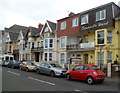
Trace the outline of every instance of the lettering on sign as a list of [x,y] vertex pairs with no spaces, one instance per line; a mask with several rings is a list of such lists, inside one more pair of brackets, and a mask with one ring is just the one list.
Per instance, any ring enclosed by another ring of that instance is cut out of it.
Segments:
[[85,30],[94,28],[103,26],[108,25],[109,21],[105,22],[99,22],[96,24],[94,24],[90,26],[82,26],[82,30]]

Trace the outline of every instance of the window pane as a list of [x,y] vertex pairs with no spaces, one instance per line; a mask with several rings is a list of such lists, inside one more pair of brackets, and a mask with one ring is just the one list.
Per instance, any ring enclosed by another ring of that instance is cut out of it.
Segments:
[[52,61],[52,53],[49,53],[49,61]]
[[112,63],[112,52],[110,51],[108,52],[107,53],[107,63]]
[[107,38],[107,43],[110,44],[112,43],[112,31],[108,31]]
[[45,48],[48,48],[48,39],[45,39]]
[[81,17],[81,24],[87,24],[88,22],[88,14],[84,15]]
[[64,22],[62,22],[60,26],[60,28],[61,30],[66,29],[66,21]]
[[52,48],[53,46],[53,39],[50,39],[49,43],[49,47]]
[[63,53],[61,53],[60,57],[60,61],[61,63],[65,63],[65,54]]
[[74,18],[72,21],[72,25],[73,27],[78,26],[78,18]]
[[62,37],[61,40],[61,48],[65,48],[65,37]]
[[96,34],[99,34],[97,35],[98,37],[98,44],[104,44],[104,31],[100,31]]
[[47,53],[45,53],[45,59],[43,60],[47,61]]

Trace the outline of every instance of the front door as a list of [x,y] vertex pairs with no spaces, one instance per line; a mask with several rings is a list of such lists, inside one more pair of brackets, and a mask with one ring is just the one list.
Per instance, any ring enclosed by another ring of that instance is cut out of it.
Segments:
[[39,62],[39,52],[36,52],[35,55],[35,62]]
[[84,60],[85,64],[88,64],[88,54],[84,54]]

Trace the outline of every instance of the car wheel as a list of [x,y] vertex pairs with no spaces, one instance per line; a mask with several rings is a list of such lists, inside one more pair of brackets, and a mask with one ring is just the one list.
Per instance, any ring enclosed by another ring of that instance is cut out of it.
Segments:
[[36,74],[40,74],[40,70],[38,68],[36,72],[38,73]]
[[29,70],[27,67],[26,69],[27,73]]
[[9,65],[6,66],[9,68]]
[[92,85],[94,81],[92,77],[88,77],[87,79],[87,83],[91,85],[91,83]]
[[20,70],[23,70],[21,69],[23,68],[19,67]]
[[53,78],[55,75],[54,71],[51,71],[50,74]]
[[67,74],[66,77],[67,80],[71,80],[71,78],[70,74]]
[[14,66],[12,66],[12,69],[14,69]]

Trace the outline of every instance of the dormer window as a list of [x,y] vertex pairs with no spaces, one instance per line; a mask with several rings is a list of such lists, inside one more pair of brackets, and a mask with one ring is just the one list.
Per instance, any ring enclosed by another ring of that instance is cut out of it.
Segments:
[[96,21],[103,20],[106,18],[106,10],[103,10],[96,12]]
[[88,22],[88,14],[84,14],[86,15],[82,15],[81,18],[81,25],[89,23]]
[[48,27],[46,27],[44,32],[48,32],[49,31]]

